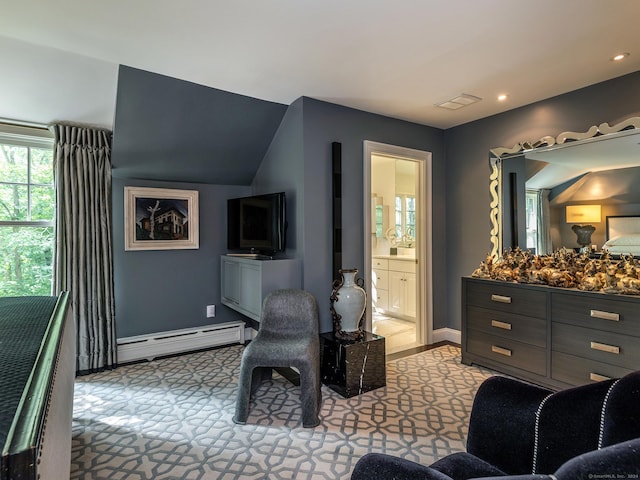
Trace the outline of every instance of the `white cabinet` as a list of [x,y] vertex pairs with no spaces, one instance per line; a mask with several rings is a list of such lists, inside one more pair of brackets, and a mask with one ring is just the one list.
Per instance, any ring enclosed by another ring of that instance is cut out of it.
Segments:
[[375,259],[373,263],[374,267],[372,271],[372,306],[375,311],[387,311],[389,308],[389,273],[386,259],[382,265],[381,262]]
[[383,259],[373,258],[372,263],[373,268],[372,275],[372,305],[377,311],[381,310],[402,317],[416,317],[416,259],[401,260],[397,259]]
[[257,321],[260,321],[262,303],[266,295],[272,291],[285,288],[301,288],[301,269],[299,260],[295,259],[265,260],[226,255],[221,257],[221,303]]

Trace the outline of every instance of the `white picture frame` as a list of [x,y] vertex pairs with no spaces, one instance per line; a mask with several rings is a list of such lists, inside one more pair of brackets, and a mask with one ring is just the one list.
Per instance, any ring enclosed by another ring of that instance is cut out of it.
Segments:
[[125,250],[156,250],[199,249],[199,230],[198,191],[158,188],[125,186],[124,195]]

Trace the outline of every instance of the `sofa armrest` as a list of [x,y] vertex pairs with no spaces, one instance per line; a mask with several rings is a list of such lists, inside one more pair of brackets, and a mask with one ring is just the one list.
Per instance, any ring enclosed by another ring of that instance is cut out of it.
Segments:
[[533,456],[536,413],[543,400],[554,392],[550,390],[506,377],[494,376],[484,381],[479,388],[474,399],[470,420],[467,443],[467,452],[476,456],[495,466],[506,473],[514,475],[531,473]]
[[452,480],[450,477],[438,471],[414,462],[404,459],[384,454],[370,453],[363,456],[356,464],[351,476],[351,480],[391,479],[396,480]]
[[608,447],[586,453],[573,458],[565,463],[555,472],[554,477],[558,480],[566,480],[595,478],[637,478],[640,458],[640,438],[612,445]]

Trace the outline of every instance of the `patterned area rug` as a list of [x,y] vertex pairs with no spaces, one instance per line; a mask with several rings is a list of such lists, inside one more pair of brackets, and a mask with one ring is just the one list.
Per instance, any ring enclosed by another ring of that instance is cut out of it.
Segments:
[[491,374],[489,370],[461,365],[459,348],[447,346],[389,362],[387,366],[387,386],[347,400],[324,386],[320,426],[309,430],[302,427],[300,416],[299,388],[275,373],[272,381],[265,383],[257,393],[247,426],[235,425],[232,421],[242,345],[121,367],[116,370],[77,378],[75,388],[71,479],[155,479],[348,479],[357,460],[369,451],[384,452],[428,464],[450,453],[464,450],[469,415],[474,395],[481,382]]

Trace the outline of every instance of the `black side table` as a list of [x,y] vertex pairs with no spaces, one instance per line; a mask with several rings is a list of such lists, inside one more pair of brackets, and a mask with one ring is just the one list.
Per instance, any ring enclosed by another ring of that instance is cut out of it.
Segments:
[[320,334],[321,360],[321,378],[322,382],[338,393],[347,398],[367,392],[386,385],[385,344],[385,338],[366,331],[362,339],[354,340],[337,339],[332,332]]

